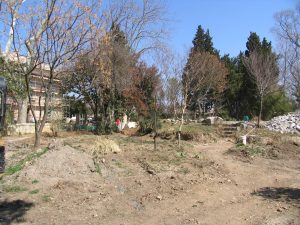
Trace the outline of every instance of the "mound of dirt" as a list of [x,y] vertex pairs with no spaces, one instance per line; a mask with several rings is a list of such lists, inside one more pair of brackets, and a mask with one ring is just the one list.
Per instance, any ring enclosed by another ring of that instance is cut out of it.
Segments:
[[228,154],[232,154],[241,158],[246,158],[250,159],[257,156],[270,159],[277,160],[282,159],[287,160],[291,159],[296,160],[300,158],[300,148],[296,143],[289,141],[277,141],[277,142],[271,139],[267,139],[265,138],[261,140],[265,140],[269,142],[254,142],[245,146],[243,145],[238,145],[231,148],[227,151]]
[[78,151],[73,148],[69,146],[61,146],[59,145],[54,148],[49,150],[47,153],[43,155],[30,165],[25,167],[21,172],[18,178],[20,182],[21,181],[30,183],[34,180],[37,180],[45,186],[51,186],[57,184],[58,180],[71,181],[81,181],[89,178],[95,170],[94,162],[91,156],[86,153]]
[[[184,140],[188,141],[190,140],[195,141],[201,143],[212,143],[217,141],[217,138],[216,138],[211,134],[202,133],[198,132],[192,133],[194,132],[181,132],[181,139]],[[178,132],[176,135],[178,139]]]
[[119,132],[122,134],[128,136],[138,136],[139,132],[139,129],[141,128],[137,127],[135,128],[125,128]]

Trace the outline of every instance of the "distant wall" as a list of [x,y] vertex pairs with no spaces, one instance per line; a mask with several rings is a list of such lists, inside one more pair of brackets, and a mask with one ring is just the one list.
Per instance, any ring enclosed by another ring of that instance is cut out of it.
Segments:
[[[20,124],[10,125],[8,128],[8,135],[21,134],[31,134],[35,133],[35,127],[34,123],[24,123]],[[46,123],[44,128],[43,131],[44,132],[51,132],[50,126],[51,127],[50,123]]]

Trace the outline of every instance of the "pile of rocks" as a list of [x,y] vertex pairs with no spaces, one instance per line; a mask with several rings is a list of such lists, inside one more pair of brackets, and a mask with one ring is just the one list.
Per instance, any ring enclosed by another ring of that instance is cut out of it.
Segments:
[[275,117],[272,120],[268,121],[266,125],[268,129],[274,131],[284,133],[289,133],[300,134],[300,112],[298,111],[299,112],[290,113],[286,115]]

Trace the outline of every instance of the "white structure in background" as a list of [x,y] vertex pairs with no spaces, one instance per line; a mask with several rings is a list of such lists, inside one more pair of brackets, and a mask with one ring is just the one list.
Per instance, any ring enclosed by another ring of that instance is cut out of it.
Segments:
[[127,123],[128,128],[136,128],[137,126],[137,122],[128,122],[128,125]]
[[121,129],[123,130],[127,124],[128,122],[128,118],[126,114],[127,113],[124,113],[122,121]]

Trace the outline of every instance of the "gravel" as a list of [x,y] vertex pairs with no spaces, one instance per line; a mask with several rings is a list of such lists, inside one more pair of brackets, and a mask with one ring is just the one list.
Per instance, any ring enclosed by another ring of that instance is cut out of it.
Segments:
[[278,132],[283,133],[287,133],[300,134],[300,111],[296,111],[298,112],[289,113],[286,115],[275,117],[269,121],[267,122],[266,126],[269,130]]

